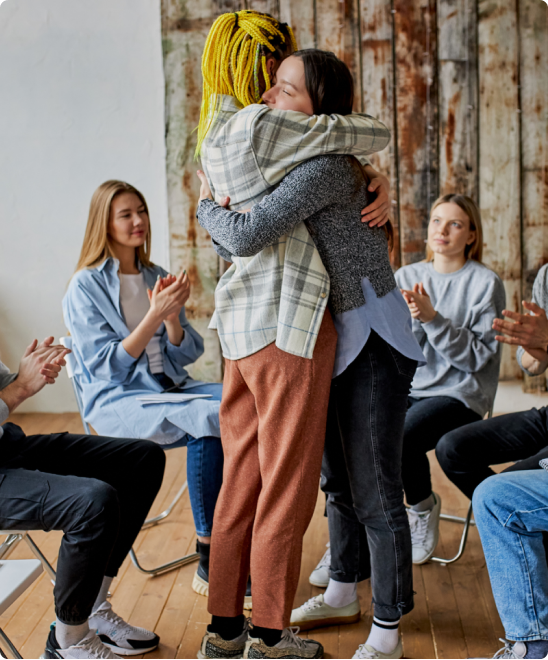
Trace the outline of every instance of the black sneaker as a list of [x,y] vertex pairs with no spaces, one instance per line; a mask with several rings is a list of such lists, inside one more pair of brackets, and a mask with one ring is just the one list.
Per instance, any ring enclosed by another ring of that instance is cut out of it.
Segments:
[[120,657],[114,654],[109,648],[102,643],[94,630],[91,630],[80,642],[65,649],[60,648],[55,635],[55,624],[52,624],[46,645],[45,653],[40,658],[52,659],[56,658],[105,660],[116,659]]
[[[210,548],[210,544],[204,544],[197,540],[196,546],[196,550],[200,555],[199,564],[193,579],[192,587],[195,592],[201,595],[208,597],[209,593],[209,586],[208,582],[209,570]],[[247,585],[244,603],[244,610],[252,610],[251,587],[251,582],[249,578]]]

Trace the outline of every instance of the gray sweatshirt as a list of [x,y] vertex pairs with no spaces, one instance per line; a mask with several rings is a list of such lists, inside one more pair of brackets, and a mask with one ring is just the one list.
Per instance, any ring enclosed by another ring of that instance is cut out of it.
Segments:
[[[543,308],[548,314],[548,263],[540,269],[534,281],[532,295],[532,302]],[[520,346],[517,351],[517,360],[522,370],[529,375],[533,375],[523,366],[522,359],[525,350]]]
[[413,330],[428,363],[417,370],[412,386],[410,396],[420,398],[435,396],[447,396],[459,400],[483,417],[493,404],[498,382],[500,363],[500,346],[495,337],[496,333],[492,328],[493,318],[500,317],[505,305],[505,292],[502,282],[496,273],[475,261],[469,260],[459,271],[449,274],[440,274],[434,270],[432,262],[422,262],[403,267],[396,272],[396,280],[400,288],[411,289],[415,283],[422,282],[437,313],[432,321],[424,324],[413,318]]
[[[0,361],[0,390],[4,389],[8,385],[16,379],[17,374],[11,374],[6,366]],[[1,425],[4,423],[9,416],[9,410],[7,405],[4,401],[0,399],[0,437],[4,436],[3,435],[3,430]]]

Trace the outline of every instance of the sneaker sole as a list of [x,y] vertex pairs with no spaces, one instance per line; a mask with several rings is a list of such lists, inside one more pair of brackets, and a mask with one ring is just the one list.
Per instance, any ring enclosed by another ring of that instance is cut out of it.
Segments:
[[[208,597],[209,593],[209,587],[208,583],[195,573],[193,580],[192,587],[193,590],[200,595]],[[246,596],[244,602],[244,610],[252,610],[252,596]]]
[[[270,656],[272,658],[276,658],[276,660],[295,659],[306,658],[307,656],[297,655],[293,650],[293,653],[291,649],[287,649],[287,654],[281,654],[284,652],[280,649],[276,649],[277,653],[276,655]],[[263,654],[255,648],[251,647],[246,655],[244,651],[244,658],[261,659],[266,658],[270,658],[267,655]],[[307,657],[315,659],[318,658],[323,658],[324,654],[324,649],[322,645],[320,645],[317,652],[314,656],[309,656]]]
[[341,617],[331,617],[322,619],[310,620],[299,622],[295,622],[291,621],[290,626],[298,626],[301,632],[317,628],[339,625],[351,624],[360,621],[361,615],[361,611],[360,611],[353,615]]
[[325,582],[315,581],[311,578],[309,578],[309,583],[314,586],[321,588],[327,588],[328,584],[328,582]]
[[[201,650],[197,653],[197,658],[202,660],[208,658],[208,656],[204,655]],[[230,660],[242,660],[243,658],[243,654],[241,655],[233,656],[232,655]],[[219,656],[217,657],[221,658],[224,656]]]
[[124,656],[133,656],[148,653],[158,648],[157,644],[147,648],[133,649],[121,648],[114,645],[103,642],[104,645],[108,647],[111,651],[117,655]]

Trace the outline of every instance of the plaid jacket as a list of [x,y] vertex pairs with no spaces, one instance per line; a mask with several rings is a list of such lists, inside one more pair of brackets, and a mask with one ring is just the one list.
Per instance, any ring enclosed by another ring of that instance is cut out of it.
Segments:
[[[357,114],[346,116],[308,116],[298,112],[271,110],[263,105],[255,104],[242,109],[233,97],[223,95],[215,122],[202,147],[202,166],[216,200],[230,195],[232,209],[245,209],[259,201],[275,187],[288,172],[305,160],[321,154],[351,154],[367,162],[366,155],[385,149],[390,139],[390,132],[381,122],[367,115]],[[274,341],[281,350],[305,358],[311,359],[329,295],[329,277],[305,225],[301,223],[276,243],[252,257],[233,257],[233,263],[220,280],[215,293],[216,310],[209,327],[217,328],[224,357],[234,360],[251,355]]]

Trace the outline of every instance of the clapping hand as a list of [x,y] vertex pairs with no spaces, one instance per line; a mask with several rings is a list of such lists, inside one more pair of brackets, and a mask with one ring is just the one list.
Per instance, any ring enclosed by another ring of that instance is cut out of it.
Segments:
[[148,291],[151,309],[161,321],[168,323],[178,323],[180,311],[190,297],[190,282],[186,270],[182,270],[178,276],[174,276],[170,274],[163,278],[159,276],[153,289]]
[[519,345],[536,360],[543,361],[547,359],[548,335],[548,320],[545,310],[532,302],[522,301],[523,307],[532,314],[522,314],[508,310],[503,310],[502,315],[512,321],[495,318],[492,328],[501,333],[495,337],[499,342],[514,345]]
[[47,384],[53,384],[58,376],[62,368],[66,364],[64,357],[72,351],[60,345],[53,345],[54,338],[50,336],[46,338],[39,344],[36,339],[28,346],[21,360],[17,380],[18,386],[23,389],[26,397],[30,397],[38,392]]
[[437,313],[433,306],[430,298],[426,291],[422,282],[414,285],[413,290],[409,290],[401,289],[402,294],[408,305],[412,317],[424,323],[426,323],[434,319]]

